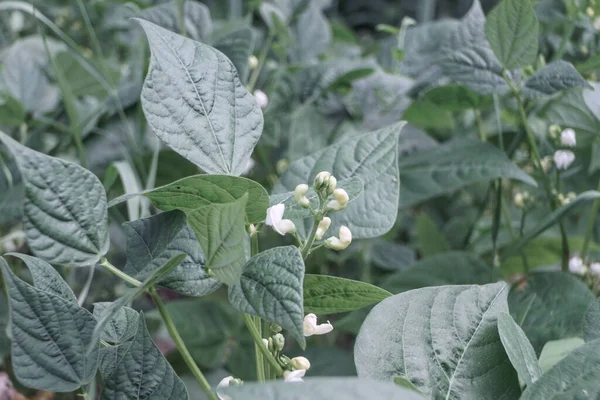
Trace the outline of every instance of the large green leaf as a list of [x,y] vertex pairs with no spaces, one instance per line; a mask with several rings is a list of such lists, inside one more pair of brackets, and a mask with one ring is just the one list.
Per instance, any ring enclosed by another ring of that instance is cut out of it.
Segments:
[[0,157],[0,165],[4,171],[0,175],[0,223],[4,224],[21,218],[23,211],[23,202],[25,194],[25,188],[14,157],[4,157],[4,149],[2,149],[2,157]]
[[139,20],[147,35],[152,54],[149,70],[144,83],[141,100],[143,109],[149,124],[158,137],[173,149],[208,173],[219,173],[241,175],[262,132],[263,122],[262,113],[254,98],[243,86],[233,63],[223,54],[214,48],[173,33],[147,21]]
[[600,340],[594,340],[573,351],[546,373],[537,381],[526,389],[521,397],[522,400],[566,399],[598,398],[600,395],[600,381],[598,378],[598,372],[600,369]]
[[535,98],[552,95],[563,90],[576,87],[591,87],[573,66],[571,63],[560,60],[551,63],[545,66],[540,70],[525,80],[521,93],[526,97],[531,98]]
[[596,299],[590,306],[587,311],[584,318],[583,325],[583,331],[584,339],[588,342],[596,339],[600,339],[600,299]]
[[583,93],[594,92],[585,88],[582,94],[582,90],[571,90],[567,91],[558,98],[550,103],[545,114],[548,123],[557,124],[563,127],[569,127],[575,130],[578,135],[578,145],[584,144],[587,137],[587,143],[591,144],[592,140],[596,138],[599,130],[600,132],[600,122],[586,101]]
[[517,376],[503,348],[497,329],[497,318],[500,312],[508,312],[506,283],[499,283],[482,286],[448,286],[418,289],[391,297],[378,304],[371,312],[362,326],[355,345],[355,359],[358,376],[390,381],[397,376],[406,377],[429,398],[461,399],[466,398],[488,399],[517,398],[520,391]]
[[498,329],[501,341],[508,356],[512,364],[517,371],[520,377],[526,385],[530,385],[538,379],[542,375],[542,371],[537,359],[536,353],[524,332],[522,330],[508,313],[500,313],[498,316]]
[[[585,313],[594,299],[592,292],[578,279],[571,274],[559,272],[537,272],[531,274],[526,280],[514,286],[509,294],[509,302],[511,314],[524,331],[538,354],[547,341],[577,336],[582,336],[582,324]],[[553,318],[548,318],[549,314]]]
[[[243,325],[242,318],[238,312],[223,302],[201,299],[192,299],[171,302],[167,303],[167,309],[176,327],[195,361],[200,365],[209,368],[215,368],[223,364],[231,350],[231,346]],[[190,321],[195,321],[191,325]]]
[[396,218],[399,198],[399,186],[397,161],[398,155],[398,138],[404,123],[400,123],[366,134],[353,135],[310,155],[299,159],[291,164],[274,189],[274,194],[293,191],[298,184],[305,183],[311,184],[316,174],[322,171],[330,171],[339,181],[355,177],[360,178],[364,185],[363,194],[350,204],[342,211],[331,214],[332,222],[331,231],[335,232],[342,225],[349,227],[354,238],[367,238],[380,236],[392,228]]
[[[145,9],[140,13],[140,17],[172,32],[180,32],[184,28],[186,36],[196,41],[207,42],[211,38],[213,27],[209,8],[204,4],[194,1],[184,0],[183,2],[175,0],[169,2]],[[183,4],[183,9],[178,8]]]
[[420,152],[400,160],[399,164],[401,184],[401,207],[407,207],[439,195],[453,191],[472,183],[492,180],[499,177],[518,180],[536,187],[535,181],[524,172],[501,151],[490,144],[470,139],[456,139],[427,151]]
[[187,255],[183,262],[172,272],[161,279],[158,283],[168,288],[187,295],[198,296],[206,295],[220,288],[221,282],[209,276],[204,267],[205,261],[201,248],[192,230],[187,226],[185,213],[178,210],[172,210],[146,218],[123,224],[127,242],[127,263],[123,271],[140,280],[144,280],[162,266],[169,259],[175,255],[183,253]]
[[268,321],[273,322],[290,331],[304,349],[305,343],[303,324],[304,317],[303,304],[303,283],[305,267],[300,251],[296,246],[274,247],[254,256],[245,265],[239,283],[229,287],[229,299],[234,308],[242,312],[260,317]]
[[435,255],[420,260],[407,269],[402,270],[390,275],[379,285],[393,293],[399,293],[414,289],[430,286],[477,284],[492,283],[499,279],[498,272],[471,253],[455,251]]
[[550,341],[544,345],[544,346],[539,357],[539,364],[544,374],[548,371],[561,360],[574,350],[582,346],[585,342],[582,338],[576,337]]
[[106,196],[103,186],[96,176],[89,171],[68,161],[48,156],[23,146],[0,131],[0,138],[13,154],[17,162],[25,187],[25,194],[23,223],[29,246],[35,255],[51,263],[75,266],[86,266],[96,263],[108,250],[109,244]]
[[496,56],[506,69],[511,69],[527,66],[533,64],[537,55],[538,49],[539,24],[530,0],[503,0],[489,13],[485,25],[485,34]]
[[149,399],[182,400],[188,399],[187,389],[181,380],[153,342],[147,329],[143,314],[140,314],[136,333],[134,338],[129,342],[116,346],[109,347],[102,350],[100,369],[105,382],[102,393],[102,399]]
[[374,239],[371,244],[371,248],[369,253],[373,264],[384,270],[391,271],[397,271],[406,269],[414,264],[416,257],[415,251],[409,247],[404,245],[382,239]]
[[229,285],[233,285],[238,282],[246,259],[247,236],[245,229],[245,209],[249,195],[245,194],[239,199],[230,203],[218,204],[211,204],[192,211],[188,216],[188,221],[195,233],[205,256],[205,267],[219,280]]
[[[139,323],[139,316],[138,312],[131,308],[127,307],[121,307],[118,311],[105,327],[102,333],[101,339],[109,343],[116,344],[124,343],[131,339],[136,335]],[[104,318],[105,314],[109,312],[113,303],[109,302],[102,302],[100,303],[94,303],[93,314],[99,322]]]
[[266,384],[246,383],[244,385],[232,386],[222,391],[227,396],[233,400],[281,400],[285,399],[312,400],[329,400],[333,399],[356,400],[390,399],[399,400],[419,400],[423,397],[412,391],[397,386],[390,382],[378,382],[368,379],[346,378],[312,378],[301,384],[291,384],[280,381]]
[[392,295],[387,291],[370,284],[358,281],[332,276],[307,274],[304,278],[304,308],[306,313],[327,314],[340,313],[359,309],[379,302]]
[[[63,297],[56,292],[57,283],[39,288],[27,284],[14,275],[4,260],[0,257],[0,264],[10,299],[12,346],[11,352],[13,369],[16,377],[23,385],[32,388],[62,392],[73,391],[92,380],[96,373],[98,358],[98,341],[92,334],[96,324],[95,318],[86,310],[78,306],[76,300],[70,296]],[[32,274],[39,280],[44,275],[55,278],[51,265],[31,262]],[[90,347],[90,353],[85,352]]]

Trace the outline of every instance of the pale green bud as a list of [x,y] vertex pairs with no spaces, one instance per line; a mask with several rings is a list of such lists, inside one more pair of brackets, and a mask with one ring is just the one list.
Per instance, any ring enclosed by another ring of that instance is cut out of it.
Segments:
[[316,240],[321,240],[324,235],[328,229],[331,223],[331,219],[329,217],[325,217],[319,222],[315,236]]
[[311,364],[307,358],[300,356],[291,359],[290,364],[294,369],[299,370],[306,370],[310,369]]
[[284,348],[285,344],[285,339],[283,335],[279,333],[272,337],[273,339],[273,345],[275,350],[280,351]]

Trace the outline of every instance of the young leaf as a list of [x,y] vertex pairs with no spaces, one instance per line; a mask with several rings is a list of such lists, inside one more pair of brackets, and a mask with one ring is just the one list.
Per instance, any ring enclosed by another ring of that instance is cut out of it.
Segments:
[[[11,353],[13,369],[16,377],[24,385],[31,388],[61,392],[73,391],[90,382],[96,373],[98,358],[98,341],[92,335],[96,322],[95,318],[86,310],[78,306],[76,301],[70,296],[63,297],[56,293],[56,281],[49,291],[47,286],[41,289],[27,284],[14,275],[3,258],[0,258],[0,265],[8,291],[10,302],[12,345]],[[53,276],[51,265],[31,262],[34,266],[32,272],[39,279],[42,275]],[[88,347],[90,352],[86,354]]]
[[331,276],[306,274],[304,278],[304,311],[308,313],[325,314],[330,314],[351,311],[358,309],[380,302],[392,294],[371,284],[353,280]]
[[539,364],[544,374],[565,357],[574,350],[585,344],[585,341],[579,337],[573,337],[564,339],[548,341],[543,347],[539,357]]
[[208,173],[238,175],[242,173],[261,134],[263,125],[262,113],[254,98],[243,86],[233,63],[222,53],[211,47],[173,33],[147,21],[139,20],[147,35],[152,55],[149,70],[145,80],[141,98],[142,107],[149,124],[158,137],[173,149]]
[[144,315],[140,314],[136,334],[132,341],[117,346],[103,349],[101,364],[101,370],[105,383],[102,393],[102,399],[130,399],[143,400],[148,399],[185,400],[189,398],[186,387],[152,340],[145,323]]
[[360,330],[355,347],[355,360],[359,377],[390,381],[396,376],[406,376],[425,396],[433,398],[473,398],[482,399],[517,398],[520,392],[517,376],[506,356],[497,330],[497,315],[508,310],[506,299],[507,293],[505,282],[480,286],[448,286],[418,289],[388,298],[373,308]]
[[303,306],[303,282],[305,267],[300,251],[296,246],[273,247],[252,257],[244,267],[239,282],[229,287],[229,299],[232,306],[241,312],[258,316],[264,319],[275,323],[288,330],[297,340],[302,348],[306,347],[303,326],[304,315]]
[[[525,281],[513,287],[508,298],[511,314],[526,334],[538,354],[547,341],[578,336],[582,337],[582,324],[586,311],[594,300],[594,295],[585,284],[571,274],[560,272],[537,272],[531,274]],[[549,314],[553,318],[548,318]]]
[[600,395],[600,382],[597,373],[600,368],[600,340],[594,340],[573,351],[564,358],[532,385],[527,387],[520,399],[527,400],[549,399],[554,398],[573,399],[585,397],[590,398],[598,398]]
[[17,162],[25,187],[25,194],[23,223],[29,246],[35,255],[50,263],[74,266],[88,266],[95,263],[108,251],[109,245],[106,197],[103,186],[93,173],[73,163],[45,155],[22,145],[0,131],[0,138],[13,154]]
[[404,123],[401,122],[373,132],[351,136],[308,156],[299,159],[291,164],[272,192],[278,194],[293,191],[298,184],[303,183],[311,185],[314,178],[319,171],[329,171],[340,181],[357,176],[364,184],[363,194],[350,204],[341,212],[332,214],[332,225],[330,229],[333,233],[342,225],[349,227],[354,238],[368,238],[382,235],[391,229],[396,218],[399,198],[399,187],[397,162],[398,154],[398,138]]
[[[126,342],[135,336],[138,328],[139,316],[138,312],[128,307],[121,307],[107,325],[105,327],[102,333],[101,340],[114,344],[118,344]],[[100,322],[108,312],[111,312],[111,307],[113,303],[109,302],[102,302],[98,303],[94,303],[93,316]]]
[[206,258],[205,267],[211,271],[217,279],[229,285],[238,283],[246,257],[245,207],[249,196],[245,193],[241,198],[229,203],[208,205],[197,209],[188,214],[188,221],[195,233]]
[[[185,30],[185,35],[194,40],[202,42],[207,42],[211,37],[213,29],[211,16],[209,8],[204,4],[198,2],[186,0],[182,1],[176,0],[145,9],[140,13],[140,17],[169,31],[181,33],[181,30]],[[179,7],[183,2],[183,13],[181,16]]]
[[596,299],[590,306],[587,311],[584,317],[583,326],[583,333],[585,341],[588,342],[596,339],[600,339],[600,299]]
[[538,50],[539,24],[530,0],[503,0],[489,13],[485,25],[485,34],[494,53],[505,68],[510,69],[525,67],[534,63]]
[[401,207],[405,208],[439,195],[453,191],[472,183],[491,180],[499,177],[515,179],[536,187],[535,181],[510,160],[504,153],[491,144],[469,139],[455,139],[428,151],[419,152],[411,156],[401,159],[399,163],[401,184]]
[[521,93],[526,97],[532,99],[552,95],[563,90],[576,87],[581,87],[592,88],[587,82],[577,71],[572,64],[565,61],[560,60],[550,63],[525,80]]
[[423,400],[422,396],[410,390],[399,387],[390,382],[381,382],[365,379],[354,378],[308,378],[304,384],[290,384],[283,381],[257,384],[258,383],[246,383],[242,385],[231,386],[221,391],[232,400],[271,400],[294,399],[327,400],[335,399],[356,400],[390,399],[399,400]]
[[501,341],[508,356],[513,366],[517,371],[520,377],[527,386],[531,385],[534,382],[542,375],[542,371],[537,359],[536,353],[524,332],[522,330],[508,313],[500,313],[498,316],[498,329]]

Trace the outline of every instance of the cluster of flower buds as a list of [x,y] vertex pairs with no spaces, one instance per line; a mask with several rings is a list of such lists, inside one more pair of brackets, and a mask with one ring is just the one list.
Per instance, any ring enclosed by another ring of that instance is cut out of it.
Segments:
[[576,193],[572,192],[566,193],[568,194],[558,193],[556,194],[556,198],[558,202],[560,205],[564,205],[568,204],[573,200],[576,198]]
[[[564,148],[572,148],[576,146],[576,132],[571,128],[567,128],[563,130],[557,125],[551,125],[549,128],[550,137],[556,142],[556,144]],[[573,151],[565,149],[560,149],[555,152],[553,156],[553,160],[558,170],[565,170],[574,162],[575,158]],[[544,168],[545,172],[546,168]]]
[[525,208],[535,202],[535,198],[534,197],[530,195],[528,191],[522,191],[524,192],[517,191],[514,195],[513,199],[514,205],[518,208]]
[[573,256],[569,261],[568,267],[570,272],[576,275],[583,276],[587,275],[588,273],[593,276],[600,277],[600,262],[593,262],[588,265],[585,264],[581,257],[577,256]]

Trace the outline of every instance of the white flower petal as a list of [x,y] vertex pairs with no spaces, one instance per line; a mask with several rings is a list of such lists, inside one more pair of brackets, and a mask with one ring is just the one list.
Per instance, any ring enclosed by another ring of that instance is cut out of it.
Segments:
[[300,369],[299,370],[289,371],[285,371],[284,374],[284,378],[285,382],[302,382],[303,380],[302,378],[305,376],[306,370]]
[[227,376],[221,380],[217,386],[217,388],[229,387],[231,381],[234,379],[233,376]]
[[315,331],[317,324],[317,318],[315,314],[311,313],[305,316],[303,325],[304,331],[304,335],[308,337],[308,336],[312,336],[315,332]]
[[572,147],[576,146],[576,134],[574,130],[570,128],[569,128],[562,130],[560,137],[560,141],[562,146]]
[[321,335],[326,334],[330,332],[334,329],[331,323],[328,321],[327,323],[318,325],[317,326],[315,330],[315,335]]
[[265,223],[266,225],[275,227],[278,226],[282,219],[283,215],[285,211],[285,204],[281,203],[268,208],[267,210],[267,214]]
[[566,150],[559,150],[554,153],[554,162],[558,170],[562,170],[566,169],[572,164],[575,159],[575,155],[572,151]]

